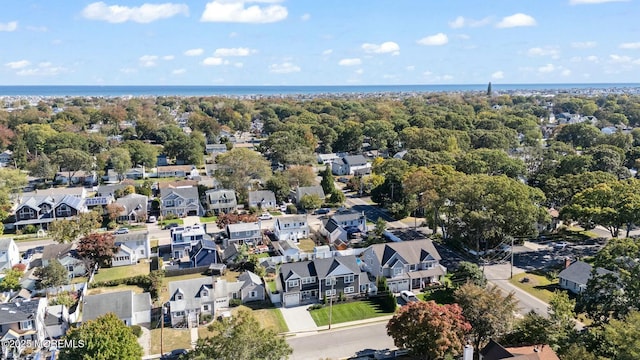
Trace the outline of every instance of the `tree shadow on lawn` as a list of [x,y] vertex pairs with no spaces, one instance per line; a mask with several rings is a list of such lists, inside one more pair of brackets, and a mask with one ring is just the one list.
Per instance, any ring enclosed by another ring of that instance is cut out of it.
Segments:
[[383,297],[373,297],[368,299],[363,300],[361,301],[370,305],[375,311],[375,313],[384,314],[390,313],[386,311],[383,302]]
[[553,293],[557,290],[563,291],[562,290],[558,285],[559,284],[549,284],[547,285],[537,285],[533,287],[534,289],[542,291],[543,290],[550,291],[548,292]]

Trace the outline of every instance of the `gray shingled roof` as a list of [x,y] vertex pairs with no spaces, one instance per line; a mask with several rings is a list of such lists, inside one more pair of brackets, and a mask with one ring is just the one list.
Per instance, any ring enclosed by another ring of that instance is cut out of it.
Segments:
[[442,260],[432,241],[428,239],[423,240],[396,242],[370,245],[383,266],[389,261],[395,252],[409,264],[415,264],[421,262],[430,255],[434,260]]
[[[212,277],[201,277],[192,279],[169,282],[169,291],[171,311],[181,311],[185,309],[192,309],[200,307],[201,303],[199,298],[199,294],[202,288],[206,287],[209,291],[213,291],[213,285],[214,281]],[[175,295],[179,289],[183,295],[183,300],[175,300]]]
[[331,217],[336,220],[334,221],[341,222],[346,222],[360,219],[360,218],[364,217],[363,213],[358,211],[352,210],[347,210],[345,211],[337,212]]
[[142,211],[146,212],[147,209],[148,197],[144,195],[136,194],[130,194],[116,200],[116,203],[124,207],[124,210],[119,215],[127,215],[133,211]]
[[13,241],[13,239],[11,238],[4,238],[0,239],[0,250],[8,251],[10,245]]
[[258,191],[250,191],[248,194],[248,200],[250,204],[257,203],[275,203],[276,201],[275,196],[273,192],[269,190],[260,190]]
[[336,268],[342,265],[346,267],[355,274],[359,274],[361,271],[357,264],[355,256],[351,255],[349,256],[334,257],[322,259],[316,259],[312,261],[307,261],[291,263],[286,263],[281,265],[280,270],[284,280],[287,280],[291,275],[296,274],[300,277],[309,277],[316,276],[320,279],[324,278]]
[[[588,281],[591,277],[592,267],[591,265],[585,262],[581,261],[574,261],[570,266],[563,270],[558,274],[558,277],[574,283],[582,285],[586,285]],[[599,275],[608,274],[613,274],[613,272],[602,268],[597,268],[595,272]]]
[[[35,319],[39,303],[41,299],[31,299],[33,300],[28,300],[16,302],[12,302],[4,303],[0,304],[0,324],[9,324],[14,323],[19,321],[23,321],[31,319]],[[45,307],[46,305],[46,298],[45,300]]]
[[131,242],[142,241],[146,241],[149,235],[149,231],[135,231],[125,234],[118,234],[114,235],[116,244],[117,243]]
[[344,163],[350,165],[357,165],[366,164],[367,162],[366,158],[362,155],[350,155],[344,157],[343,160]]
[[83,321],[93,320],[110,312],[115,314],[121,319],[133,318],[133,313],[138,311],[151,310],[151,301],[149,293],[136,294],[129,290],[123,291],[86,296],[83,308]]
[[172,193],[174,193],[181,197],[185,198],[186,199],[199,199],[197,187],[189,187],[185,188],[165,188],[161,189],[161,198],[164,198]]
[[73,246],[73,243],[68,243],[64,244],[51,244],[44,247],[43,250],[42,260],[50,260],[55,258],[57,259],[62,255],[70,252]]

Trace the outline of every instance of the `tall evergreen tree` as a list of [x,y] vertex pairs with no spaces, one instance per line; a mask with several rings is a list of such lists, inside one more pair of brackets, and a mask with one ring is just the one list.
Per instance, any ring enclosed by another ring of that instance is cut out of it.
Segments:
[[324,193],[328,195],[333,193],[335,190],[335,186],[334,179],[333,175],[331,171],[330,165],[326,165],[326,167],[322,174],[321,186],[322,186]]

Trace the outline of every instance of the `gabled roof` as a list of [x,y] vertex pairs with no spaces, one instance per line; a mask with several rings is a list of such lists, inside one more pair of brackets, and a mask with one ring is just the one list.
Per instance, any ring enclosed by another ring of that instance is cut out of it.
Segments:
[[340,229],[340,227],[336,221],[332,218],[331,217],[324,225],[324,227],[327,232],[331,234],[332,233],[338,229]]
[[57,259],[63,255],[68,253],[72,250],[74,243],[64,243],[62,244],[52,244],[48,245],[43,248],[42,260],[46,260]]
[[420,240],[388,243],[371,245],[371,249],[373,250],[382,266],[385,266],[393,257],[396,254],[406,261],[409,264],[415,264],[420,263],[426,260],[440,260],[441,258],[432,241],[428,239]]
[[243,283],[242,288],[249,286],[254,285],[262,285],[262,281],[260,277],[256,274],[250,271],[246,271],[238,276],[238,281],[242,282]]
[[123,189],[127,186],[129,186],[128,184],[122,183],[121,184],[107,185],[103,185],[99,186],[97,192],[96,191],[96,196],[110,196],[108,195],[114,196],[115,192],[118,190]]
[[284,216],[280,216],[276,218],[276,221],[281,224],[294,224],[301,223],[301,222],[306,224],[307,220],[305,215],[286,215]]
[[236,199],[236,195],[234,190],[226,189],[211,189],[213,190],[208,190],[205,192],[206,196],[209,201],[214,200],[227,199],[231,199],[235,200]]
[[71,195],[66,195],[58,202],[59,203],[55,205],[58,206],[62,204],[65,204],[77,210],[79,210],[81,207],[84,201],[84,199]]
[[[588,281],[591,277],[592,267],[591,265],[585,262],[581,261],[574,261],[570,266],[563,270],[558,274],[558,277],[574,283],[582,285],[586,285]],[[603,268],[597,268],[595,272],[599,275],[608,274],[613,274],[614,272],[607,270]]]
[[258,223],[238,223],[234,224],[228,224],[227,227],[229,233],[243,232],[248,231],[252,232],[259,231],[260,227]]
[[150,311],[151,307],[151,299],[149,293],[135,294],[132,290],[115,292],[86,296],[83,308],[83,321],[93,320],[110,312],[115,314],[121,319],[128,319],[133,318],[133,313],[139,311]]
[[14,240],[11,238],[0,238],[0,250],[4,250],[4,251],[8,250],[12,243],[14,243]]
[[325,196],[325,195],[323,190],[321,186],[311,186],[307,187],[298,187],[297,190],[298,197],[298,201],[305,195],[317,195],[324,200]]
[[355,256],[350,255],[348,256],[334,257],[322,259],[316,259],[312,261],[307,261],[291,263],[286,263],[281,265],[280,269],[283,280],[286,281],[294,275],[301,277],[313,277],[317,276],[320,280],[331,274],[338,275],[338,273],[348,273],[359,274],[361,271],[357,265]]
[[209,240],[201,240],[189,251],[190,259],[193,263],[194,266],[200,266],[209,265],[213,263],[221,263],[218,253],[216,245],[213,241]]
[[480,353],[485,360],[498,360],[508,358],[513,358],[514,356],[506,350],[506,349],[496,342],[492,340],[491,339],[487,345],[484,348],[480,350]]
[[364,218],[364,214],[361,212],[353,210],[348,210],[344,211],[336,212],[331,218],[336,220],[334,221],[341,222],[346,222],[355,220],[359,220],[363,218]]
[[362,155],[348,155],[343,158],[343,162],[346,164],[351,165],[357,165],[366,164],[367,162],[366,158]]
[[116,199],[116,203],[124,207],[124,209],[120,215],[127,215],[134,211],[142,211],[146,212],[147,209],[148,197],[144,195],[136,194],[129,194],[129,195]]
[[0,324],[9,324],[32,319],[35,320],[37,312],[41,302],[42,302],[42,306],[46,306],[46,298],[40,298],[38,299],[10,302],[0,304]]
[[132,232],[125,234],[116,234],[114,235],[116,244],[117,242],[124,243],[128,243],[140,241],[144,241],[146,242],[149,238],[149,232],[147,231],[132,231]]
[[175,194],[185,199],[199,199],[197,187],[188,187],[180,188],[167,188],[161,189],[161,198],[164,198],[172,194]]
[[248,194],[248,200],[250,204],[257,203],[275,203],[276,201],[275,195],[272,191],[268,190],[260,190],[258,191],[250,191]]
[[[169,286],[170,306],[172,311],[180,311],[186,309],[190,309],[199,308],[201,304],[200,294],[202,289],[205,288],[211,292],[213,289],[214,278],[210,277],[201,277],[192,279],[169,282]],[[183,295],[183,300],[176,300],[175,296],[178,291]]]

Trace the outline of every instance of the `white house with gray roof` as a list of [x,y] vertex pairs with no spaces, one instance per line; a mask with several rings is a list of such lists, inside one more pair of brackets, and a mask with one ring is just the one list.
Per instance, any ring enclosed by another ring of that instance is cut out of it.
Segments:
[[363,175],[371,173],[371,165],[363,155],[347,155],[338,160],[334,160],[331,165],[332,173],[335,175]]
[[16,244],[12,238],[0,238],[0,272],[6,269],[11,269],[12,267],[20,262],[20,257],[19,250]]
[[151,252],[149,235],[149,231],[137,231],[124,234],[119,234],[115,235],[115,244],[117,249],[112,258],[112,265],[113,267],[137,264],[141,260],[150,258]]
[[[588,263],[581,261],[575,261],[570,264],[558,274],[559,284],[560,287],[576,294],[583,292],[587,288],[587,284],[592,275],[593,267]],[[597,275],[612,274],[615,272],[599,267],[595,269]]]
[[367,294],[375,287],[368,275],[359,268],[355,256],[336,257],[291,263],[285,263],[280,266],[279,278],[276,284],[278,289],[282,295],[282,304],[286,307],[296,306],[318,302],[325,297],[337,297],[341,294],[347,298],[351,298]]
[[256,207],[262,209],[275,209],[278,205],[275,195],[272,191],[268,190],[260,190],[256,191],[252,191],[248,192],[248,207]]
[[[214,277],[203,277],[199,278],[169,282],[169,308],[171,323],[173,327],[196,327],[200,320],[200,316],[205,314],[214,315],[218,310],[229,307],[229,298],[233,298],[233,294],[229,295],[229,289],[226,281],[216,281]],[[237,287],[239,290],[239,283]]]
[[147,208],[149,200],[147,196],[133,193],[117,199],[115,202],[123,208],[121,212],[118,215],[117,220],[121,222],[144,222],[147,218]]
[[274,234],[279,241],[292,240],[297,243],[300,239],[309,238],[309,227],[306,215],[287,215],[285,216],[276,217],[274,225]]
[[150,293],[146,292],[145,293],[137,294],[130,290],[124,291],[93,295],[87,295],[85,298],[82,313],[82,321],[84,322],[95,319],[108,313],[113,313],[128,326],[151,323],[151,311],[152,305]]
[[226,228],[226,237],[224,241],[225,248],[232,244],[239,244],[237,245],[247,244],[251,246],[255,246],[262,242],[262,236],[261,227],[259,222],[253,223],[244,223],[228,224]]
[[205,192],[206,204],[207,210],[212,212],[216,215],[223,213],[230,213],[236,210],[237,206],[237,201],[236,194],[234,190],[226,189],[213,189]]
[[293,200],[298,205],[303,196],[308,195],[315,195],[319,196],[323,201],[325,199],[325,195],[322,187],[318,185],[318,186],[299,187],[291,191],[291,193]]
[[376,244],[370,246],[362,253],[363,268],[375,278],[383,276],[387,278],[387,284],[392,292],[396,293],[405,290],[421,289],[436,281],[441,281],[446,272],[446,268],[439,263],[441,257],[430,239]]
[[364,213],[348,209],[349,210],[339,211],[334,214],[327,220],[323,221],[323,225],[320,229],[320,233],[328,238],[329,242],[337,246],[348,245],[349,241],[349,235],[356,233],[366,233],[367,231],[366,217]]
[[10,359],[9,354],[14,354],[13,358],[19,359],[24,347],[19,347],[9,348],[6,344],[13,340],[20,340],[21,342],[32,341],[43,341],[46,337],[45,325],[44,321],[47,304],[47,298],[38,298],[29,300],[9,302],[0,304],[0,342],[3,344],[1,357]]
[[200,203],[197,187],[193,187],[166,188],[161,188],[161,212],[162,216],[166,216],[169,214],[173,214],[180,217],[191,216],[201,216],[204,214],[204,210]]

